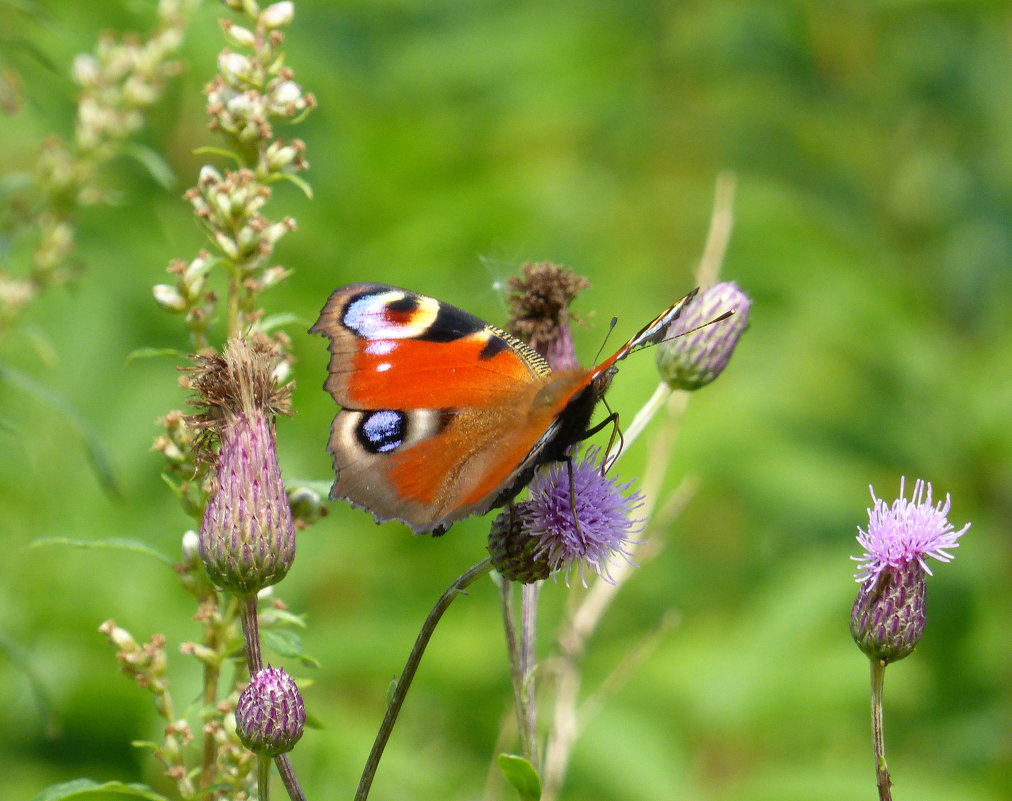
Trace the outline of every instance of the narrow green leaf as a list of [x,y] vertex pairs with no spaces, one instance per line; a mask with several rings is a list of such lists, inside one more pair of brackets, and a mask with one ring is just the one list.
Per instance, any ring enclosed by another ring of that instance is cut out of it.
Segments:
[[89,779],[78,779],[48,787],[35,797],[32,801],[69,801],[73,799],[93,799],[105,796],[120,796],[144,799],[151,801],[169,801],[166,797],[158,793],[146,785],[133,783],[127,784],[116,781],[105,782],[101,784]]
[[313,194],[311,186],[307,182],[297,175],[290,173],[281,173],[274,177],[276,181],[284,180],[289,181],[299,188],[304,193],[308,199],[313,199]]
[[109,548],[129,551],[153,557],[171,567],[174,565],[174,561],[162,553],[143,542],[129,539],[115,538],[88,540],[63,537],[45,537],[30,542],[25,548],[26,550],[49,545],[67,545],[86,549]]
[[541,796],[541,784],[539,775],[530,762],[521,756],[502,753],[497,758],[497,763],[506,779],[518,792],[522,801],[538,801]]
[[293,313],[281,313],[263,317],[259,325],[260,330],[266,333],[270,333],[274,330],[283,326],[300,322],[300,317]]
[[167,357],[179,359],[185,358],[187,355],[178,349],[146,347],[137,349],[128,354],[125,363],[125,367],[135,360],[162,357]]
[[216,155],[224,157],[234,161],[238,164],[242,165],[242,158],[235,152],[224,148],[213,146],[203,146],[193,150],[193,155]]
[[23,373],[6,366],[0,365],[0,379],[56,409],[77,429],[83,440],[89,459],[102,487],[113,497],[119,499],[122,495],[101,441],[94,429],[85,422],[75,407],[67,398]]
[[151,148],[134,143],[125,143],[122,147],[124,155],[132,158],[141,164],[158,184],[170,192],[177,184],[177,177],[168,162],[156,151]]

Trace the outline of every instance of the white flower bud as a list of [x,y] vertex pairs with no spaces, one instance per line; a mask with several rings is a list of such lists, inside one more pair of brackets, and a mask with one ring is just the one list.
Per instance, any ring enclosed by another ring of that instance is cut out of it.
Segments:
[[199,537],[196,531],[192,530],[187,530],[184,534],[182,540],[182,553],[184,562],[189,563],[199,559]]
[[248,57],[228,51],[224,51],[219,55],[218,62],[219,71],[228,83],[234,86],[244,84],[248,79],[252,66]]
[[259,21],[267,30],[271,30],[286,26],[291,23],[294,13],[294,4],[286,0],[284,1],[275,3],[269,6],[261,13]]
[[302,90],[298,83],[291,81],[284,81],[272,89],[271,95],[274,105],[282,107],[286,107],[291,104],[296,103],[302,99]]
[[72,76],[74,81],[79,85],[83,87],[89,87],[97,84],[99,77],[99,68],[97,60],[89,54],[80,54],[74,57],[72,68]]
[[251,49],[255,47],[256,41],[255,34],[247,28],[238,25],[230,24],[225,29],[225,35],[229,42],[235,46],[247,48]]
[[181,312],[185,310],[187,306],[186,300],[176,287],[165,284],[157,284],[152,289],[153,295],[156,302],[160,307],[169,312]]

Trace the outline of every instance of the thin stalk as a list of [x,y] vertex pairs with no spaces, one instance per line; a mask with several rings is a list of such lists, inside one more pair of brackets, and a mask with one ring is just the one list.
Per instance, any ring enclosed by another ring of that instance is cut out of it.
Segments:
[[520,699],[523,707],[523,718],[524,726],[520,732],[524,757],[530,761],[536,771],[540,771],[537,738],[534,671],[536,662],[537,607],[541,581],[523,585],[521,593],[521,614],[520,669],[522,680]]
[[[201,789],[208,787],[215,781],[217,750],[217,743],[213,735],[205,731],[203,735],[199,785]],[[221,624],[217,611],[220,607],[218,594],[215,590],[207,595],[206,602],[213,604],[216,612],[205,617],[203,644],[215,652],[220,649],[220,628]],[[204,709],[212,709],[218,702],[218,685],[220,674],[220,666],[206,662],[203,666],[203,692],[202,701]]]
[[271,761],[270,757],[258,754],[257,759],[258,800],[259,801],[269,801],[269,789],[270,767]]
[[275,756],[275,763],[291,801],[306,801],[306,797],[296,777],[287,753]]
[[875,756],[876,781],[880,801],[892,801],[891,788],[892,783],[888,769],[885,754],[883,726],[882,703],[886,663],[879,660],[870,660],[871,668],[871,709],[873,744]]
[[491,559],[486,558],[471,568],[454,581],[438,600],[423,623],[394,691],[363,771],[354,799],[360,801],[367,799],[380,760],[416,671],[429,641],[440,619],[453,600],[465,589],[492,570]]
[[262,669],[262,661],[258,626],[257,609],[257,599],[254,595],[246,598],[239,599],[241,610],[241,616],[248,670],[251,678]]

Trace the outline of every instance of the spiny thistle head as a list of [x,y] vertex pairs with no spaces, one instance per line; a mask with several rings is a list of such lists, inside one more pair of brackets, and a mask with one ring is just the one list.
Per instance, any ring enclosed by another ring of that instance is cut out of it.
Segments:
[[549,262],[523,264],[523,276],[509,278],[509,318],[507,329],[527,343],[547,360],[553,370],[568,369],[578,366],[571,336],[568,307],[579,292],[590,286],[588,280],[565,267]]
[[216,471],[199,536],[200,553],[210,578],[219,586],[240,596],[248,596],[284,578],[295,556],[295,528],[276,455],[274,431],[274,415],[287,412],[290,385],[279,387],[274,376],[278,361],[268,345],[232,339],[221,356],[201,357],[188,383],[199,394],[194,403],[204,410],[193,418],[193,425],[202,430],[205,455],[210,452],[209,443],[216,439],[220,444],[216,460]]
[[954,557],[947,551],[958,546],[958,539],[969,527],[969,523],[957,532],[946,518],[952,502],[947,494],[945,501],[932,506],[932,487],[922,480],[916,480],[911,500],[905,499],[905,479],[901,479],[900,496],[890,507],[871,490],[874,507],[870,510],[867,530],[859,529],[858,541],[866,551],[861,557],[851,557],[861,564],[855,578],[862,583],[851,614],[851,633],[861,650],[871,659],[885,663],[897,661],[912,652],[922,636],[925,623],[925,577],[932,573],[924,558],[930,556],[942,562],[948,562]]
[[[658,369],[662,377],[672,388],[690,390],[698,389],[713,381],[726,367],[739,340],[747,327],[751,300],[734,282],[723,282],[712,286],[700,293],[671,325],[665,341],[658,348],[656,358]],[[733,315],[721,321],[707,324],[727,311],[734,311]]]
[[590,449],[582,461],[572,463],[572,483],[566,463],[554,463],[540,471],[530,485],[530,501],[515,506],[511,522],[509,509],[501,514],[494,525],[489,547],[494,565],[505,577],[527,582],[562,572],[567,576],[574,565],[585,584],[584,568],[588,566],[610,582],[609,564],[614,556],[629,559],[626,547],[645,526],[647,520],[630,518],[643,501],[639,491],[627,494],[632,482],[620,484],[604,475],[596,461],[598,449]]
[[235,712],[237,734],[244,745],[255,753],[272,757],[290,751],[302,736],[306,719],[304,704],[296,683],[284,670],[268,666],[256,673],[239,697]]

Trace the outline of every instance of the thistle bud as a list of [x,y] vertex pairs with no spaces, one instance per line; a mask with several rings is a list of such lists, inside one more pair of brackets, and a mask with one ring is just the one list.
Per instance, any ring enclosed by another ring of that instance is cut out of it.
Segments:
[[522,502],[508,508],[496,517],[490,529],[487,547],[491,557],[493,566],[503,578],[526,584],[548,578],[552,570],[547,554],[541,546],[541,540],[528,532],[524,523],[525,512],[530,503]]
[[239,697],[235,711],[236,731],[243,744],[254,753],[273,757],[291,750],[302,736],[306,718],[303,700],[293,679],[283,669],[268,667],[256,673]]
[[909,655],[920,641],[925,625],[925,571],[917,561],[905,563],[900,569],[883,570],[874,582],[863,584],[851,612],[851,634],[861,650],[872,660],[888,663],[897,661]]
[[240,596],[249,596],[281,580],[287,574],[295,556],[295,528],[275,451],[274,415],[285,410],[289,388],[277,386],[273,378],[274,360],[267,345],[252,345],[241,339],[230,340],[223,356],[204,357],[190,382],[200,395],[196,403],[205,406],[205,412],[197,417],[193,425],[210,431],[219,440],[214,488],[206,507],[200,533],[200,553],[210,577],[217,585]]
[[[747,327],[751,300],[734,282],[723,282],[710,287],[699,294],[685,309],[670,327],[666,340],[658,347],[656,359],[659,372],[664,380],[674,389],[694,390],[702,387],[714,380],[726,367],[739,340]],[[708,323],[728,311],[734,311],[733,316],[718,322]]]

